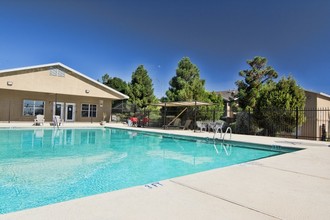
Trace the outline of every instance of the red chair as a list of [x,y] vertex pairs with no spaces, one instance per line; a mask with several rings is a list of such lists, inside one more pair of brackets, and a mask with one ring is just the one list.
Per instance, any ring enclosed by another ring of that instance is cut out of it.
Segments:
[[149,122],[149,118],[145,117],[142,119],[142,122],[144,126]]
[[138,120],[138,118],[136,117],[131,117],[130,119],[132,123],[133,126],[137,126]]

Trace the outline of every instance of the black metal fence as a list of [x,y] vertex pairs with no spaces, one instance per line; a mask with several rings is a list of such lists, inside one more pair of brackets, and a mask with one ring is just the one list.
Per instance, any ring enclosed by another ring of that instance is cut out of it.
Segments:
[[[206,107],[188,107],[179,115],[180,123],[183,126],[188,119],[192,121],[188,129],[197,130],[196,121],[216,121],[220,120],[225,121],[225,130],[227,126],[232,128],[233,133],[266,136],[284,137],[288,138],[305,139],[323,141],[330,141],[330,108],[314,109],[295,109],[291,110],[275,109],[268,109],[263,112],[263,118],[261,118],[259,113],[250,111],[232,112],[228,111],[226,112]],[[142,127],[146,126],[166,129],[166,125],[172,125],[175,119],[184,108],[167,108],[166,113],[164,108],[155,109],[153,110],[141,109],[134,107],[126,107],[114,108],[112,112],[112,120],[125,123],[129,118],[134,117],[138,119],[137,125]]]

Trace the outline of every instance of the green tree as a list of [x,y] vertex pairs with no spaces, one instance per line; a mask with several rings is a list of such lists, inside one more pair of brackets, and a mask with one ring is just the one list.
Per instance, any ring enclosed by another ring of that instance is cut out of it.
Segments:
[[129,91],[130,101],[134,104],[141,108],[145,108],[146,107],[151,103],[155,102],[157,100],[154,94],[153,83],[152,85],[152,80],[149,76],[147,71],[142,64],[132,73],[132,79],[130,84],[129,85]]
[[239,106],[244,110],[252,110],[256,105],[256,103],[260,95],[260,90],[262,85],[278,77],[278,73],[270,66],[267,66],[267,59],[263,57],[257,56],[252,60],[248,60],[247,63],[251,69],[239,71],[239,75],[245,79],[243,80],[239,80],[235,82],[238,87],[238,94],[237,94]]
[[[260,92],[260,96],[257,102],[256,107],[254,113],[254,117],[257,121],[259,127],[265,129],[269,135],[273,136],[277,133],[283,131],[289,132],[293,132],[296,126],[295,119],[296,121],[296,108],[300,109],[298,110],[304,109],[306,97],[303,89],[299,87],[293,77],[289,76],[288,78],[283,77],[278,83],[270,82],[263,87]],[[305,119],[303,114],[298,114],[298,125],[301,125]]]
[[[120,78],[116,77],[110,77],[109,74],[104,74],[102,77],[102,83],[107,86],[112,88],[124,94],[128,95],[129,91],[128,85],[125,81]],[[114,113],[117,109],[118,108],[122,109],[122,111],[125,111],[126,109],[126,102],[127,104],[128,100],[116,100],[114,101],[113,102],[113,111]]]
[[212,106],[204,107],[200,107],[200,109],[199,109],[202,114],[200,116],[205,118],[206,120],[210,120],[214,118],[215,120],[219,120],[222,115],[223,115],[224,111],[224,106],[223,99],[220,94],[215,93],[217,92],[211,91],[213,92],[206,92],[207,96],[207,98],[202,101],[213,103],[213,105]]
[[120,78],[116,77],[111,77],[107,74],[106,74],[102,76],[102,83],[124,94],[128,94],[128,85],[125,81]]
[[[200,72],[197,66],[191,62],[188,57],[183,57],[179,62],[176,71],[176,75],[169,81],[170,87],[166,92],[167,98],[162,97],[162,100],[171,101],[201,101],[205,102],[214,103],[214,105],[209,107],[199,107],[197,118],[204,120],[211,119],[215,116],[215,119],[220,119],[223,113],[223,101],[222,97],[214,92],[207,92],[205,89],[205,80],[200,78]],[[172,108],[173,114],[180,112],[184,108]],[[215,110],[215,115],[213,114]]]
[[170,86],[168,90],[166,91],[166,95],[169,101],[196,101],[194,100],[200,101],[206,98],[205,87],[205,80],[200,79],[200,75],[199,70],[196,65],[192,63],[188,57],[183,57],[180,61],[176,70],[176,75],[169,82]]

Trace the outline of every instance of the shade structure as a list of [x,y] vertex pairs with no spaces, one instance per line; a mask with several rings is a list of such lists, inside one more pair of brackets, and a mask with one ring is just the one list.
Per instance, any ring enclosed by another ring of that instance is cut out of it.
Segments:
[[[166,108],[169,107],[187,107],[192,106],[196,107],[201,106],[211,106],[214,104],[212,103],[203,102],[197,101],[182,101],[178,102],[168,102],[152,104],[150,105],[157,106],[165,107],[164,118],[164,124],[163,126],[165,130],[166,128]],[[169,125],[185,111],[187,109],[185,109],[177,115],[167,126]],[[196,116],[196,112],[195,110],[194,121],[194,132],[195,130]]]
[[210,106],[214,104],[212,103],[203,102],[197,101],[180,101],[178,102],[167,102],[151,104],[151,105],[155,106],[168,107],[179,107],[196,106]]

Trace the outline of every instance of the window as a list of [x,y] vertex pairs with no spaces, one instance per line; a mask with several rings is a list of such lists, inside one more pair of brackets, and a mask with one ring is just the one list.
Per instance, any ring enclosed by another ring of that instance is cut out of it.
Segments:
[[82,104],[81,116],[84,117],[88,117],[89,113],[89,104]]
[[23,100],[23,116],[35,116],[41,114],[39,115],[44,115],[44,101],[28,100]]
[[96,117],[97,106],[94,104],[82,104],[81,112],[81,116],[84,117]]
[[50,74],[49,72],[50,76],[65,77],[65,73],[61,70],[56,68],[50,68]]

